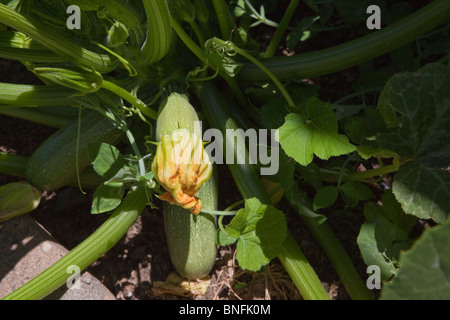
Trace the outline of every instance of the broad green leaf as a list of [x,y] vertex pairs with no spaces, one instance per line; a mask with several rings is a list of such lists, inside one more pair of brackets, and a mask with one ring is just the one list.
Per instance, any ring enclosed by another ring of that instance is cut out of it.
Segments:
[[264,213],[266,206],[261,204],[259,200],[255,198],[252,198],[245,201],[245,208],[238,211],[238,212],[231,221],[226,227],[226,230],[229,236],[239,237],[241,235],[254,230],[256,226],[256,222],[261,218]]
[[216,242],[221,246],[225,246],[230,245],[236,242],[239,239],[236,237],[232,237],[230,236],[226,233],[221,230],[218,230],[216,236],[217,234],[217,237]]
[[376,138],[380,146],[393,151],[403,157],[409,157],[419,161],[428,167],[445,168],[450,164],[450,99],[449,93],[450,83],[450,65],[443,65],[436,62],[425,66],[414,73],[407,72],[395,75],[389,79],[380,95],[378,107],[387,125],[393,127],[398,127],[397,132],[381,134]]
[[335,186],[326,186],[320,189],[319,189],[315,196],[313,200],[313,209],[316,210],[328,207],[334,204],[338,196],[338,188]]
[[450,81],[450,65],[445,65],[438,63],[429,63],[414,73],[407,72],[396,75],[389,79],[380,95],[378,107],[387,125],[397,129],[393,132],[381,134],[376,138],[381,147],[391,150],[404,158],[414,159],[401,166],[394,178],[393,189],[394,194],[406,213],[425,219],[431,218],[440,224],[446,218],[450,211],[450,203],[449,199],[450,189],[449,174],[445,169],[450,165],[450,99],[449,95]]
[[287,234],[287,227],[284,214],[271,205],[263,205],[256,197],[245,201],[245,208],[239,210],[235,217],[225,228],[229,241],[233,238],[238,238],[236,257],[240,266],[244,269],[254,271],[258,271],[262,266],[267,264],[272,259],[277,256],[281,249],[281,245]]
[[417,218],[414,216],[406,214],[392,192],[392,190],[386,190],[381,197],[383,212],[384,217],[399,227],[402,228],[405,232],[409,234],[412,229],[417,222]]
[[298,171],[301,175],[306,181],[308,183],[317,191],[323,187],[322,178],[320,170],[320,168],[317,164],[313,163],[308,164],[310,165],[304,166],[298,165],[297,168]]
[[93,164],[93,168],[98,174],[106,179],[110,179],[112,177],[125,165],[125,161],[117,148],[109,144],[103,143],[97,143],[95,144],[90,144],[88,147],[89,158]]
[[381,275],[381,280],[387,280],[393,276],[396,272],[399,255],[401,250],[405,250],[409,248],[410,244],[409,238],[405,232],[397,226],[391,223],[386,219],[380,215],[376,215],[364,223],[361,228],[357,239],[357,243],[360,249],[364,262],[368,265],[375,265],[380,267]]
[[261,112],[261,121],[265,128],[270,129],[275,129],[280,127],[284,122],[285,116],[289,113],[286,109],[286,104],[284,100],[280,99],[274,99],[262,105]]
[[92,214],[97,214],[106,212],[111,211],[118,207],[120,204],[125,191],[123,184],[119,183],[114,184],[110,184],[106,185],[105,184],[99,185],[96,189],[94,193],[91,211]]
[[295,83],[291,83],[286,86],[286,88],[295,103],[295,107],[293,111],[303,116],[305,113],[305,111],[308,100],[314,97],[318,96],[319,85],[315,85],[302,83],[302,84]]
[[379,147],[379,145],[374,141],[366,141],[365,143],[357,147],[358,154],[364,159],[368,159],[372,157],[379,158],[392,158],[396,155],[395,152]]
[[364,122],[360,117],[354,116],[352,117],[351,117],[345,121],[344,130],[346,135],[350,140],[351,142],[356,144],[359,145],[365,140],[367,132],[365,123]]
[[[288,113],[288,106],[285,100],[281,99],[277,96],[273,97],[265,97],[261,94],[263,100],[262,101],[263,105],[261,109],[261,120],[264,126],[268,129],[276,129],[283,125],[285,118]],[[302,115],[304,115],[307,102],[311,97],[316,97],[318,94],[318,86],[314,85],[293,83],[286,86],[286,89],[296,105],[292,110]]]
[[110,182],[114,183],[117,182],[128,183],[132,183],[136,181],[137,180],[139,175],[139,171],[137,167],[129,164],[127,164],[121,168],[108,180],[108,184]]
[[335,114],[329,104],[325,103],[314,97],[309,99],[306,105],[306,119],[304,119],[298,114],[291,113],[286,116],[284,124],[277,130],[275,138],[279,141],[286,154],[302,165],[307,166],[313,159],[314,154],[322,159],[328,159],[333,156],[337,156],[349,153],[355,151],[355,146],[349,143],[347,137],[338,133],[338,126]]
[[364,205],[364,214],[367,220],[371,219],[378,215],[382,216],[388,220],[395,225],[402,229],[408,234],[409,234],[417,221],[417,217],[410,215],[405,213],[400,204],[396,199],[391,190],[387,190],[382,194],[381,199],[382,204],[381,205],[371,201],[366,202]]
[[450,211],[450,173],[445,170],[430,168],[426,167],[418,161],[410,161],[401,166],[394,178],[393,187],[393,192],[405,211],[406,212],[422,219],[432,219],[438,223],[442,223],[446,218]]
[[385,215],[384,212],[383,207],[374,202],[370,201],[367,201],[364,205],[363,211],[365,216],[367,220],[373,219],[375,216],[379,215],[383,216]]
[[245,234],[240,237],[236,247],[236,258],[239,264],[243,269],[253,271],[259,271],[263,265],[269,264],[270,260],[264,253],[262,247],[261,241],[256,237],[254,232]]
[[373,195],[373,192],[365,185],[359,182],[355,181],[349,181],[340,186],[340,190],[347,196],[352,199],[358,201],[362,201],[370,199]]
[[410,249],[402,253],[399,260],[400,268],[392,281],[384,285],[380,295],[382,300],[450,300],[450,287],[449,283],[450,275],[450,220],[447,219],[445,223],[426,230]]
[[338,121],[346,118],[348,118],[357,114],[363,109],[367,106],[363,105],[349,105],[331,104],[331,106],[335,113]]

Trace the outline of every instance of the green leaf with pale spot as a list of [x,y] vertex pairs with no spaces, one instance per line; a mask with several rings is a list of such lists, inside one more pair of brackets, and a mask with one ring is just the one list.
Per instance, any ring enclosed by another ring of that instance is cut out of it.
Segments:
[[393,187],[393,193],[402,206],[404,211],[423,219],[428,219],[432,218],[436,223],[441,223],[445,220],[449,213],[450,207],[450,173],[444,170],[429,168],[417,161],[410,161],[401,166],[394,178]]
[[346,136],[338,133],[338,129],[337,118],[329,104],[325,103],[314,97],[308,100],[305,108],[306,120],[298,114],[292,113],[288,114],[285,118],[285,122],[276,132],[276,140],[279,141],[285,153],[302,165],[307,166],[313,159],[314,155],[322,159],[328,159],[331,157],[347,154],[353,152],[356,148],[348,140]]

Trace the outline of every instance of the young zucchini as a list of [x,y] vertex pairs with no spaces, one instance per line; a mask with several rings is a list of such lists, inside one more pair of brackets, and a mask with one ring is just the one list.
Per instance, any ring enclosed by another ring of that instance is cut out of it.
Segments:
[[74,181],[77,177],[77,141],[78,125],[80,125],[80,131],[78,155],[78,170],[80,172],[88,166],[90,162],[87,149],[89,144],[102,142],[112,144],[117,143],[121,138],[123,131],[117,128],[111,120],[105,117],[96,111],[88,110],[83,113],[79,124],[77,119],[67,127],[58,131],[46,140],[32,155],[27,162],[26,173],[26,178],[28,182],[41,191],[49,191],[58,189]]
[[[202,213],[195,215],[188,210],[181,207],[164,202],[163,204],[165,228],[166,239],[172,263],[179,274],[188,279],[200,279],[208,275],[214,265],[217,252],[216,239],[216,222],[213,215]],[[197,195],[201,199],[203,208],[210,210],[217,210],[217,178],[214,172],[211,177],[200,189]]]
[[[166,238],[171,260],[177,272],[182,276],[188,279],[199,279],[208,275],[214,264],[217,252],[216,239],[216,221],[212,215],[202,213],[201,208],[212,210],[217,210],[218,197],[217,188],[217,178],[212,171],[212,166],[206,153],[203,148],[202,138],[195,136],[196,129],[197,114],[185,95],[175,93],[171,93],[162,105],[157,122],[156,135],[159,144],[152,167],[156,179],[167,192],[158,198],[165,200],[163,204]],[[181,157],[176,159],[172,158],[174,154]]]

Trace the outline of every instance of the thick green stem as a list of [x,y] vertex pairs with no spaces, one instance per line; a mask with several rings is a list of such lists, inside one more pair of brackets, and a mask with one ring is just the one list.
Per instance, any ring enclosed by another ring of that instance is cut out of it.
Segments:
[[4,106],[0,106],[0,114],[11,116],[20,119],[25,120],[44,125],[56,128],[62,128],[68,125],[73,120],[69,119],[60,117],[53,115],[47,114],[28,108],[24,108],[13,106],[14,107]]
[[203,32],[195,20],[190,22],[189,23],[189,24],[194,32],[199,42],[200,46],[203,46],[206,40],[204,36]]
[[221,33],[223,39],[231,39],[234,31],[237,36],[238,34],[236,26],[230,13],[227,5],[224,0],[212,0],[213,4],[217,17]]
[[319,224],[312,219],[300,215],[302,220],[317,240],[324,251],[342,282],[349,296],[354,300],[372,300],[373,298],[365,284],[359,276],[359,274],[345,249],[327,222]]
[[321,168],[320,171],[324,176],[322,179],[328,182],[336,182],[342,179],[342,181],[358,181],[368,183],[372,183],[374,180],[370,180],[376,177],[380,177],[398,171],[399,165],[394,163],[394,164],[384,166],[379,168],[371,169],[364,171],[360,172],[348,173],[336,170],[327,169]]
[[39,42],[50,50],[62,57],[89,68],[95,68],[98,72],[103,73],[111,71],[117,67],[118,63],[117,59],[112,58],[108,55],[96,53],[81,47],[73,43],[57,33],[53,32],[35,21],[32,21],[15,11],[0,3],[0,22],[27,35],[33,39]]
[[0,152],[0,174],[10,175],[15,176],[21,177],[25,177],[26,173],[26,164],[28,160],[28,157]]
[[389,165],[385,166],[379,168],[371,169],[365,171],[348,174],[348,178],[351,180],[363,180],[385,175],[398,171],[399,167],[399,165],[394,163],[394,164]]
[[166,0],[143,0],[145,10],[147,19],[147,39],[142,47],[140,56],[141,62],[147,65],[151,64],[160,60],[169,52],[171,43],[172,35],[171,19],[168,5]]
[[147,201],[143,187],[139,187],[131,189],[121,204],[103,224],[92,234],[80,244],[49,268],[33,279],[4,298],[4,300],[36,300],[44,298],[57,289],[66,284],[68,280],[72,275],[71,271],[74,266],[82,270],[88,267],[116,244],[133,224],[145,208]]
[[50,51],[46,50],[34,49],[18,48],[14,48],[0,47],[0,57],[4,59],[14,60],[19,61],[25,61],[29,62],[50,64],[53,63],[60,63],[64,61],[62,57]]
[[[262,59],[261,62],[281,81],[287,80],[317,77],[339,71],[357,65],[375,58],[402,46],[412,41],[421,35],[437,27],[448,20],[450,15],[450,0],[436,0],[407,17],[393,24],[355,40],[323,50],[291,56],[284,56]],[[244,66],[239,75],[239,79],[246,82],[265,81],[270,77],[258,67],[249,63]]]
[[288,233],[287,238],[283,244],[282,251],[278,256],[278,258],[299,290],[300,293],[305,300],[329,300],[329,296],[324,290],[323,285],[322,285],[307,259],[304,255],[301,250],[298,249],[298,246],[292,234]]
[[267,57],[272,57],[275,53],[285,31],[299,3],[299,0],[292,0],[289,5],[280,23],[264,53],[264,57],[269,58]]
[[172,24],[173,29],[174,29],[178,36],[196,57],[206,64],[207,62],[207,58],[204,52],[195,42],[185,31],[181,25],[176,17],[172,16],[171,18]]
[[22,106],[26,107],[45,106],[51,107],[58,106],[68,106],[75,105],[74,101],[70,99],[70,96],[80,93],[75,90],[63,87],[57,86],[33,85],[0,83],[0,105]]

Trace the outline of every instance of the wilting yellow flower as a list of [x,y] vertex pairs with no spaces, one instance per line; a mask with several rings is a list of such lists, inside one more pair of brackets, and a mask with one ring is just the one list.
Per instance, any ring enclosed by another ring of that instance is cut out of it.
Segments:
[[204,148],[203,143],[200,137],[197,133],[192,133],[185,129],[178,129],[169,134],[164,135],[158,145],[155,157],[152,164],[152,171],[158,181],[166,191],[163,195],[159,196],[160,200],[164,200],[190,210],[192,213],[197,214],[201,212],[201,200],[195,196],[199,190],[202,184],[210,178],[212,171],[212,165]]
[[34,210],[39,205],[41,197],[41,193],[35,188],[29,184],[25,182],[14,182],[1,186],[0,187],[0,222],[5,221],[16,216],[26,214]]

